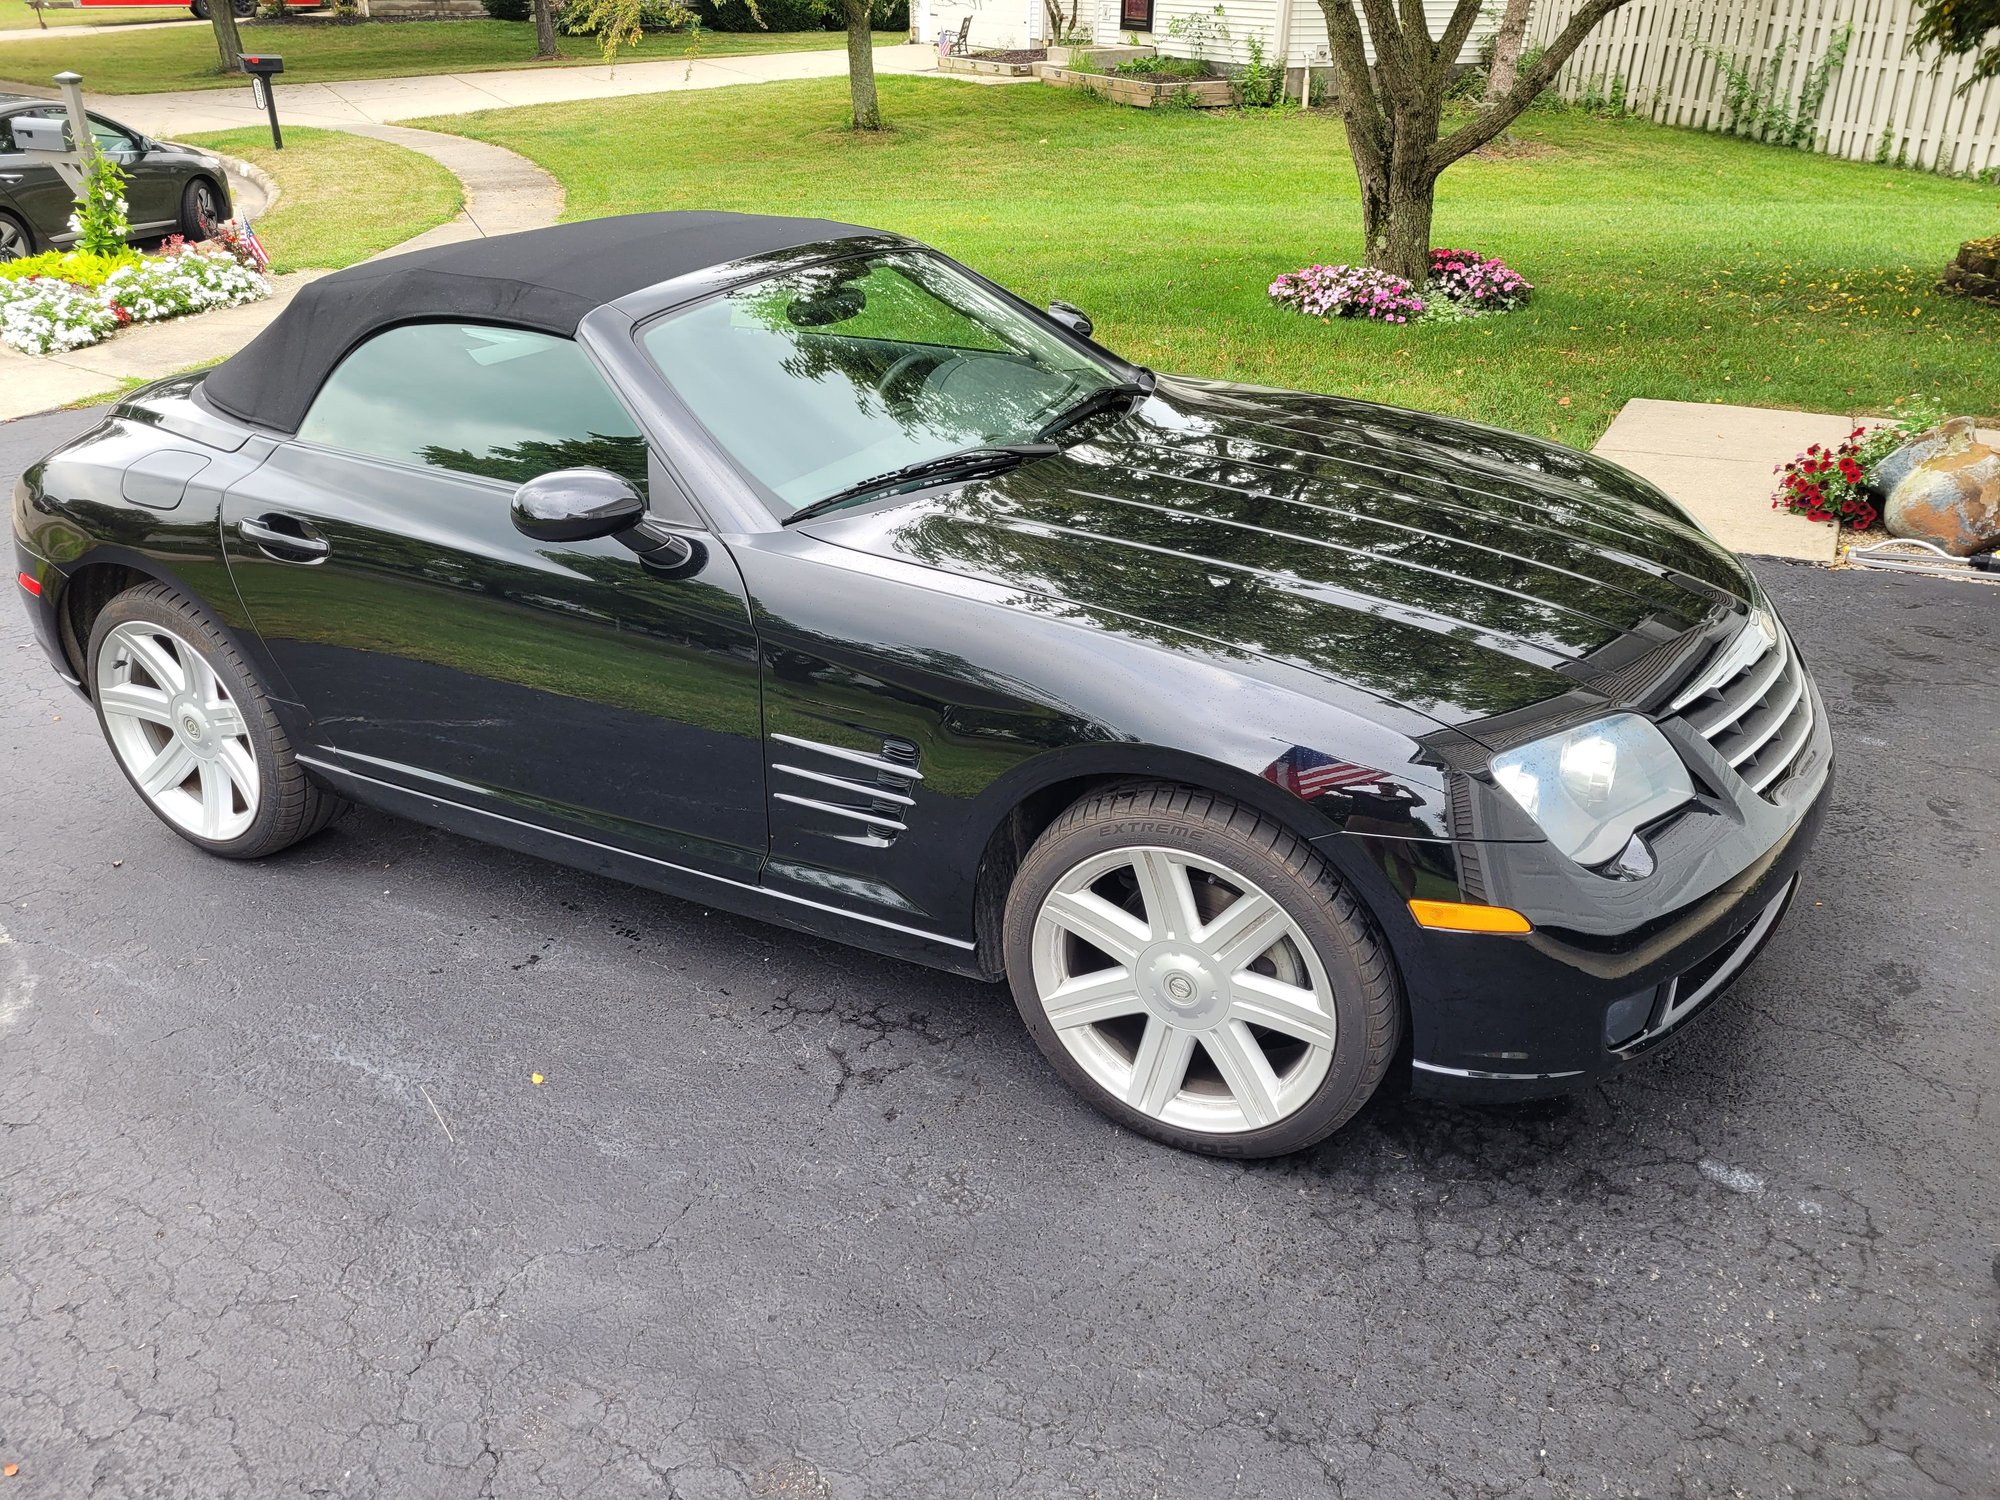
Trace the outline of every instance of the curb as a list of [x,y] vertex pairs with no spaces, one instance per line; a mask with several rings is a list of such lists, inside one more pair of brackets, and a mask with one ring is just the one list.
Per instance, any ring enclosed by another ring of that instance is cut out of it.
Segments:
[[276,181],[268,172],[252,163],[217,152],[210,151],[223,165],[226,171],[242,177],[257,186],[265,194],[265,201],[259,217],[267,215],[274,210],[282,195],[282,190]]

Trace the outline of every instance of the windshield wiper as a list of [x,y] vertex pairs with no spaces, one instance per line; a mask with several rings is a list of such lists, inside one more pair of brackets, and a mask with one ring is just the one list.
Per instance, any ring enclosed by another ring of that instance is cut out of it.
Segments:
[[1158,379],[1151,370],[1139,368],[1134,379],[1115,383],[1090,392],[1045,423],[1038,432],[1038,438],[1046,440],[1092,415],[1121,406],[1129,407],[1152,394]]
[[1062,450],[1055,443],[1037,441],[973,447],[918,461],[858,482],[810,504],[783,520],[787,527],[896,485],[922,480],[967,477],[1015,466],[1035,458],[1054,456]]

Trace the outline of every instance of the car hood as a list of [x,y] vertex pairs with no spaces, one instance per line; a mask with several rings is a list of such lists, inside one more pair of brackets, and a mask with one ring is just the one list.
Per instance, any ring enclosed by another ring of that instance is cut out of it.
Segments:
[[1337,398],[1166,378],[1134,414],[1081,427],[1063,453],[996,477],[865,512],[841,513],[811,527],[824,540],[1013,588],[1021,608],[1067,608],[1119,633],[1277,659],[1335,678],[1476,735],[1478,722],[1601,685],[1608,698],[1643,685],[1644,662],[1678,656],[1671,648],[1741,607],[1755,589],[1742,565],[1643,480],[1592,456],[1491,428]]

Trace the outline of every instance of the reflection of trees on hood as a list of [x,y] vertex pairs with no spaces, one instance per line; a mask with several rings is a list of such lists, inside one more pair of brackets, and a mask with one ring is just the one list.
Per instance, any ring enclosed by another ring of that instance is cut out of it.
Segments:
[[[1454,723],[1539,703],[1573,687],[1569,680],[1481,641],[1472,625],[1419,626],[1392,600],[1366,597],[1350,579],[1343,597],[1293,573],[1289,578],[1262,571],[1263,564],[1225,568],[1171,549],[1187,546],[1185,539],[1133,529],[1128,514],[1114,518],[1092,513],[1086,497],[1051,496],[1047,505],[1012,502],[1006,480],[969,486],[927,502],[894,527],[893,542],[912,557],[936,567],[982,575],[1023,590],[1015,606],[1053,614],[1076,612],[1112,633],[1150,640],[1171,649],[1221,657],[1259,655],[1294,663]],[[1119,545],[1121,541],[1145,542],[1162,550]]]
[[644,438],[591,433],[586,439],[529,440],[516,445],[488,449],[485,453],[431,446],[420,450],[425,464],[453,471],[521,483],[561,469],[589,467],[607,470],[630,482],[642,496],[647,491],[648,453]]
[[1611,553],[1675,569],[1740,598],[1747,586],[1733,557],[1674,515],[1646,482],[1598,458],[1514,434],[1334,397],[1194,386],[1178,380],[1141,414],[1132,463],[1164,471],[1193,457],[1196,440],[1236,460],[1223,481],[1324,505],[1349,506],[1386,521],[1453,534],[1640,593],[1661,609],[1702,609],[1675,585],[1646,577]]

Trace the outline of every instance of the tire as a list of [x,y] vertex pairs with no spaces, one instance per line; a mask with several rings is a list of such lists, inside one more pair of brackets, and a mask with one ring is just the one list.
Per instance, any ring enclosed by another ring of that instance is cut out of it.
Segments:
[[1109,791],[1068,809],[1037,841],[1016,873],[1006,904],[1002,950],[1016,1005],[1041,1052],[1076,1092],[1120,1125],[1183,1150],[1240,1159],[1274,1156],[1310,1147],[1344,1125],[1379,1087],[1397,1051],[1403,1024],[1403,1000],[1391,956],[1367,911],[1309,844],[1255,811],[1204,792],[1161,784]]
[[189,243],[211,238],[215,228],[222,220],[221,195],[207,177],[193,177],[184,187],[180,204],[179,232]]
[[192,0],[189,7],[192,17],[197,20],[206,21],[210,19],[210,11],[206,0]]
[[0,211],[0,263],[23,258],[34,253],[34,240],[32,232],[24,221],[10,212]]
[[248,19],[253,17],[257,10],[257,0],[232,0],[232,8],[234,15],[237,19]]
[[149,809],[187,841],[224,858],[249,859],[270,855],[320,831],[346,808],[342,800],[313,783],[299,765],[269,701],[239,653],[191,602],[165,584],[151,583],[120,593],[101,611],[93,625],[87,661],[97,718],[115,759]]

